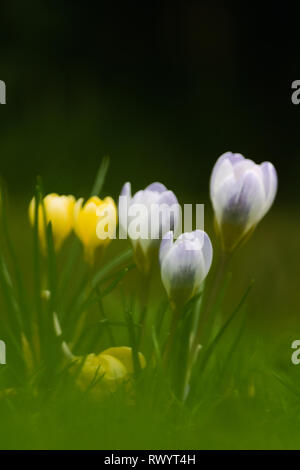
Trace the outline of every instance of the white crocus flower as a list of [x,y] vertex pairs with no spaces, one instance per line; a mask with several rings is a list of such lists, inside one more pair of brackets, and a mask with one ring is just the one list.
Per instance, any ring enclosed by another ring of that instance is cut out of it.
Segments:
[[192,297],[200,291],[201,284],[206,277],[211,266],[213,251],[210,239],[204,231],[200,230],[196,230],[189,233],[182,233],[174,243],[172,230],[166,234],[161,242],[159,255],[162,281],[172,305],[174,309],[178,309],[185,305]]
[[134,250],[137,267],[146,275],[149,271],[151,266],[157,257],[160,240],[167,231],[172,230],[176,231],[181,215],[180,207],[174,193],[168,190],[163,184],[156,182],[151,184],[144,189],[139,191],[132,197],[131,194],[131,185],[128,181],[122,188],[119,200],[119,222],[122,233],[121,238],[130,238]]
[[217,161],[213,169],[210,182],[210,194],[215,214],[216,227],[222,242],[222,247],[224,251],[230,252],[252,232],[257,224],[269,210],[274,200],[277,189],[277,173],[272,163],[268,162],[264,162],[260,164],[255,164],[252,160],[244,158],[241,154],[236,154],[229,152],[225,152]]

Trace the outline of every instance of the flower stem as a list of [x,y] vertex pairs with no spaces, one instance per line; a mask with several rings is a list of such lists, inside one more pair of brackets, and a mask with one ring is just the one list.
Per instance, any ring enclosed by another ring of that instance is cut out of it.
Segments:
[[173,347],[175,335],[179,320],[180,316],[180,312],[178,309],[174,309],[173,312],[170,331],[169,334],[165,348],[164,355],[164,360],[165,368],[167,369],[170,362],[170,358]]
[[191,344],[189,357],[187,362],[187,366],[182,389],[182,398],[183,402],[187,398],[188,392],[188,388],[192,373],[193,368],[197,360],[199,352],[202,348],[201,344],[206,338],[209,333],[208,328],[204,329],[209,318],[209,316],[216,302],[218,296],[218,292],[220,288],[232,254],[227,252],[221,252],[215,274],[212,286],[204,302],[204,306],[200,317],[196,334]]
[[141,346],[144,341],[146,326],[146,319],[148,310],[149,298],[150,288],[151,276],[151,272],[150,272],[146,274],[142,274],[141,278],[140,293],[140,315],[139,319],[140,331],[138,342],[139,347],[142,347]]
[[215,305],[218,297],[218,293],[221,287],[228,264],[231,258],[231,253],[221,252],[218,262],[213,283],[209,292],[206,299],[204,299],[204,307],[199,321],[198,330],[195,338],[194,347],[203,339],[205,331],[205,326],[208,320],[209,316]]

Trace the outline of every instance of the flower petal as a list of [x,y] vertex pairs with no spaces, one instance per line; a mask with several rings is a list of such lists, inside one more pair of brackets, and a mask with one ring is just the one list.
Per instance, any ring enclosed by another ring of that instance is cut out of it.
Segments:
[[170,231],[166,233],[163,238],[160,245],[159,255],[159,259],[161,266],[162,264],[164,259],[167,254],[172,247],[173,245],[173,231]]
[[209,237],[203,232],[198,230],[193,232],[182,234],[171,247],[165,242],[162,248],[161,265],[161,269],[162,281],[171,300],[177,305],[184,305],[199,289],[210,268],[212,259],[212,246]]
[[131,184],[130,182],[126,182],[123,186],[120,194],[121,196],[125,196],[128,197],[129,201],[131,198]]
[[277,173],[275,168],[272,163],[268,162],[263,162],[260,166],[262,173],[263,177],[263,181],[266,195],[266,202],[264,212],[264,214],[269,210],[274,201],[276,195],[278,183]]
[[226,152],[219,157],[215,164],[211,175],[210,184],[211,198],[213,192],[216,191],[220,183],[220,178],[224,179],[231,174],[233,168],[236,164],[244,159],[243,155],[238,153],[234,153],[230,152]]
[[162,184],[158,182],[154,182],[146,187],[145,190],[161,193],[167,190],[167,188]]

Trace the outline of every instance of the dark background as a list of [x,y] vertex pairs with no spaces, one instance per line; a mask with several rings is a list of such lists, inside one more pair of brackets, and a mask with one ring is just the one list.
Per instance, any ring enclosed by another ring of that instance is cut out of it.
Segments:
[[[54,0],[9,1],[1,3],[0,42],[0,78],[7,84],[7,104],[0,106],[0,174],[7,183],[9,192],[8,225],[25,289],[33,306],[35,301],[36,259],[33,255],[33,234],[28,218],[28,204],[33,195],[36,176],[41,174],[46,192],[88,196],[102,156],[109,153],[112,162],[103,193],[116,198],[124,181],[131,181],[134,192],[157,179],[174,191],[181,203],[205,203],[205,229],[211,238],[214,252],[214,264],[206,281],[212,282],[218,259],[219,244],[212,226],[213,217],[208,190],[210,173],[218,156],[229,150],[242,153],[258,163],[268,159],[276,165],[279,178],[279,190],[274,204],[249,241],[233,255],[220,314],[224,320],[234,313],[251,281],[256,280],[245,304],[244,336],[241,341],[239,324],[231,324],[220,350],[221,362],[212,364],[213,373],[204,383],[199,412],[184,416],[183,409],[164,404],[153,411],[151,406],[108,407],[91,409],[92,418],[86,414],[87,407],[77,408],[65,393],[55,406],[56,392],[42,413],[45,399],[34,394],[34,406],[27,397],[30,385],[16,401],[8,396],[9,414],[1,414],[0,447],[13,448],[15,442],[22,441],[18,448],[95,448],[101,446],[124,448],[134,441],[141,448],[297,448],[299,444],[299,369],[291,363],[291,343],[300,336],[299,265],[300,220],[299,215],[299,153],[300,106],[291,104],[292,82],[300,78],[299,13],[286,3],[251,2],[251,9],[244,6],[245,2],[185,1],[111,1],[85,2]],[[104,299],[104,309],[109,319],[123,321],[124,304],[119,286]],[[66,290],[67,299],[78,293],[85,268],[81,255]],[[152,281],[149,314],[156,314],[158,305],[165,296],[157,271]],[[74,240],[73,233],[57,256],[59,283]],[[111,242],[103,265],[129,246],[128,240]],[[131,271],[128,284],[139,290],[140,276],[136,270]],[[120,345],[131,344],[126,329],[120,326]],[[2,307],[5,296],[0,291],[0,318],[11,318]],[[99,347],[111,346],[109,337],[99,335]],[[0,251],[5,248],[2,223],[0,233]],[[173,420],[163,419],[172,407],[175,412]],[[25,412],[11,415],[11,410],[23,408]],[[14,274],[13,263],[7,262]],[[124,296],[131,297],[130,289]]]
[[291,103],[291,82],[299,78],[298,22],[295,10],[275,4],[245,9],[241,2],[187,1],[116,2],[110,1],[89,2],[28,0],[4,2],[1,7],[0,49],[1,65],[0,78],[7,84],[7,105],[0,107],[0,170],[12,193],[30,198],[36,175],[42,174],[47,190],[63,193],[87,194],[102,155],[109,154],[112,159],[111,171],[105,187],[106,192],[117,195],[124,181],[131,181],[135,190],[158,179],[177,192],[182,203],[195,199],[199,202],[208,202],[208,180],[213,163],[219,155],[228,150],[240,152],[256,161],[271,160],[280,174],[280,189],[278,202],[291,201],[299,196],[298,183],[299,156],[298,145],[300,107]]

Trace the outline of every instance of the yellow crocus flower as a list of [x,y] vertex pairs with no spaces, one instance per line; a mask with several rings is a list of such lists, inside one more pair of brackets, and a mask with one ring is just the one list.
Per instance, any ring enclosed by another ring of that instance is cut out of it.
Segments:
[[[73,227],[73,214],[75,202],[75,198],[71,195],[67,196],[63,195],[59,195],[55,193],[51,193],[44,197],[43,201],[45,209],[46,223],[52,222],[52,229],[54,245],[55,249],[58,250],[65,239],[70,233]],[[41,244],[45,251],[46,247],[45,219],[41,202],[39,205],[38,220],[38,231]],[[35,217],[35,198],[33,198],[30,203],[29,208],[29,216],[31,224],[34,225]]]
[[102,200],[95,195],[87,200],[83,206],[83,198],[80,198],[76,203],[74,209],[74,229],[76,234],[83,244],[85,253],[86,260],[91,264],[93,264],[95,251],[98,246],[106,246],[115,235],[117,220],[117,209],[114,201],[110,196]]
[[[103,398],[104,396],[117,390],[119,386],[128,384],[133,373],[134,369],[133,365],[132,350],[130,347],[112,347],[98,354],[89,354],[82,363],[80,358],[76,358],[74,363],[78,365],[79,374],[75,368],[76,382],[79,388],[83,391],[90,390],[91,396],[96,399]],[[140,365],[142,369],[146,366],[146,362],[142,353],[139,353],[139,357]]]
[[[128,373],[131,374],[134,372],[134,369],[132,353],[132,348],[124,346],[120,346],[122,347],[112,347],[107,349],[100,354],[102,354],[109,355],[114,357],[120,361],[126,368]],[[141,352],[139,352],[138,355],[141,369],[145,368],[146,364],[146,360]]]

